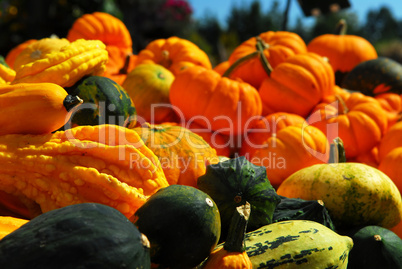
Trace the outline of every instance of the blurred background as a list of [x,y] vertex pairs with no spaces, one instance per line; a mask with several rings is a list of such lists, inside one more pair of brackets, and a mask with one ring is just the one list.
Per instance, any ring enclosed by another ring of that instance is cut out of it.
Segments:
[[[392,58],[402,63],[402,18],[394,14],[396,6],[388,5],[383,1],[375,1],[379,4],[367,9],[368,0],[268,0],[121,0],[0,0],[0,55],[5,56],[9,50],[28,39],[39,39],[53,35],[65,37],[73,22],[83,14],[98,11],[110,13],[123,21],[131,33],[134,53],[138,52],[154,39],[176,36],[190,40],[196,44],[209,55],[211,62],[215,65],[227,59],[233,49],[243,41],[260,33],[270,30],[275,31],[284,30],[298,33],[307,43],[313,38],[322,34],[334,32],[336,23],[342,18],[348,23],[347,33],[364,37],[374,45],[379,55]],[[402,5],[402,0],[391,0],[397,2]],[[363,2],[367,8],[362,12]]]

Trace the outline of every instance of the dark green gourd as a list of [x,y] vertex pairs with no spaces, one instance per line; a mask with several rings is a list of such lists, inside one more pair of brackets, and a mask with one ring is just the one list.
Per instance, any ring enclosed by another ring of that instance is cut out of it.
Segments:
[[127,269],[150,268],[151,264],[148,240],[124,215],[114,208],[105,205],[93,203],[82,203],[68,206],[41,214],[5,237],[0,242],[0,268],[15,269],[29,268],[34,269],[70,269],[74,268],[87,269],[117,269],[122,268]]

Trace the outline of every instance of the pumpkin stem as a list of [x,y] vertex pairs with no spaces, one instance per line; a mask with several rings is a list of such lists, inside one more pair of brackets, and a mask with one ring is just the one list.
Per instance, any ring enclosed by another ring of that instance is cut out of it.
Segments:
[[170,56],[169,51],[165,50],[164,49],[161,53],[162,59],[159,64],[163,66],[168,69],[169,69],[170,65],[171,67],[172,61],[169,57]]
[[334,139],[330,146],[329,158],[328,163],[345,163],[346,161],[346,157],[344,148],[342,140],[338,137]]
[[[338,100],[342,107],[342,114],[346,114],[350,111],[349,110],[344,100],[339,94],[335,94],[336,99]],[[339,112],[339,109],[338,110]]]
[[257,41],[256,48],[257,46],[257,50],[259,53],[260,60],[263,67],[266,73],[267,73],[269,77],[273,69],[269,62],[264,53],[264,50],[269,47],[260,37],[256,37]]
[[237,60],[223,73],[222,77],[229,77],[233,72],[236,69],[242,64],[251,59],[257,56],[260,53],[257,51],[255,51]]
[[228,235],[223,247],[226,251],[231,252],[239,252],[241,253],[245,251],[245,244],[244,240],[251,209],[249,202],[246,202],[245,204],[237,207],[231,221],[228,232]]
[[223,73],[222,77],[229,77],[233,72],[236,69],[242,64],[248,61],[248,60],[258,56],[259,57],[264,69],[267,73],[269,76],[272,71],[272,67],[265,56],[264,51],[265,49],[269,47],[269,45],[264,42],[261,38],[257,36],[256,38],[257,42],[256,47],[256,51],[253,52],[237,60]]
[[130,62],[131,57],[129,53],[127,56],[126,54],[125,61],[123,67],[119,70],[119,74],[128,74],[128,70]]
[[334,34],[339,35],[345,35],[347,31],[347,23],[345,19],[340,19],[335,28],[334,33]]

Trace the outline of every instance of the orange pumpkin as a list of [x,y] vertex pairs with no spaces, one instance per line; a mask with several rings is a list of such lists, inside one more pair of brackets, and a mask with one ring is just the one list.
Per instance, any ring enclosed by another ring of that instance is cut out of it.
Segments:
[[132,38],[130,33],[123,21],[105,12],[96,12],[89,14],[85,14],[79,18],[74,22],[67,35],[67,39],[71,42],[79,39],[94,40],[100,40],[106,45],[106,49],[108,53],[109,59],[106,65],[106,69],[103,75],[113,80],[121,85],[125,78],[127,73],[134,67],[135,63],[136,55],[133,54],[132,45]]
[[333,95],[335,82],[333,72],[329,64],[320,56],[314,53],[302,53],[290,57],[285,61],[277,65],[271,72],[268,77],[264,79],[259,89],[259,93],[263,104],[263,115],[270,114],[276,112],[283,112],[294,113],[306,117],[318,103],[327,97]]
[[316,106],[313,113],[309,116],[308,121],[311,125],[316,127],[326,134],[330,142],[337,137],[341,138],[343,142],[347,158],[353,158],[361,154],[369,151],[380,142],[387,128],[387,121],[385,112],[382,108],[377,100],[358,92],[353,92],[345,100],[335,95],[331,98],[327,98],[325,102],[322,102]]
[[198,177],[204,174],[206,170],[206,165],[210,163],[217,163],[219,160],[215,150],[202,138],[188,129],[181,126],[158,124],[155,125],[145,124],[133,129],[141,138],[146,146],[158,157],[169,185],[177,184],[195,187]]
[[384,110],[386,113],[388,121],[388,129],[396,123],[402,119],[402,100],[401,95],[400,95],[396,93],[387,92],[389,93],[384,93],[374,96],[374,98],[378,100],[381,106]]
[[386,132],[379,145],[379,157],[380,163],[384,157],[390,152],[394,149],[398,147],[402,147],[402,121],[400,121],[396,123]]
[[374,59],[378,57],[377,53],[373,45],[366,39],[360,36],[346,34],[346,20],[341,20],[338,26],[335,34],[325,34],[317,36],[308,43],[307,50],[328,58],[331,65],[336,75],[336,83],[340,85],[345,74],[352,70],[355,66],[364,61]]
[[276,134],[269,137],[268,139],[257,145],[249,152],[243,148],[242,154],[251,162],[257,165],[266,167],[268,178],[273,186],[277,187],[289,176],[293,173],[305,167],[320,163],[327,163],[329,156],[329,145],[325,134],[317,128],[313,126],[304,125],[303,127],[297,126],[289,126],[279,130]]
[[230,62],[227,60],[225,61],[224,61],[215,66],[213,69],[220,74],[223,75],[225,72],[230,66]]
[[146,63],[154,63],[159,64],[168,69],[176,76],[181,70],[194,65],[201,66],[212,70],[212,65],[207,54],[191,41],[174,36],[166,39],[157,39],[152,41],[142,50],[138,53],[137,64]]
[[269,138],[274,135],[279,131],[289,126],[295,126],[302,127],[305,123],[305,119],[297,114],[282,112],[277,112],[268,115],[258,120],[252,129],[248,130],[244,137],[240,150],[240,155],[251,154],[256,150]]
[[235,48],[229,57],[228,61],[231,66],[242,59],[246,57],[248,58],[232,72],[230,77],[233,78],[237,77],[257,88],[259,88],[263,80],[268,76],[260,60],[260,57],[250,57],[251,54],[257,56],[258,49],[257,44],[260,39],[263,43],[263,53],[273,68],[295,54],[304,53],[308,51],[305,43],[301,37],[295,33],[284,31],[268,31],[259,34],[258,37],[253,37],[245,41]]
[[378,169],[386,174],[395,184],[402,194],[402,146],[398,146],[400,147],[396,147],[384,156],[381,160],[378,166]]
[[241,134],[259,118],[262,111],[261,100],[257,90],[249,84],[244,82],[223,77],[214,70],[199,66],[193,66],[184,70],[177,75],[170,88],[170,100],[171,104],[178,108],[187,121],[191,120],[205,127],[226,135],[236,135]]

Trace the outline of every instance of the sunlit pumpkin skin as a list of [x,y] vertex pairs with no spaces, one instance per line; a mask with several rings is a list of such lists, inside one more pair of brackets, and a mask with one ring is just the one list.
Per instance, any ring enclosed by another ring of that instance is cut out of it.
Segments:
[[345,100],[334,95],[332,98],[327,98],[325,102],[322,102],[315,107],[308,119],[309,124],[316,127],[326,134],[330,142],[336,137],[340,137],[344,144],[346,154],[346,158],[353,158],[361,154],[369,151],[380,142],[387,128],[387,119],[386,114],[377,100],[358,92],[353,92]]
[[192,132],[189,129],[179,126],[158,124],[154,125],[147,124],[133,129],[141,138],[146,146],[152,150],[159,159],[169,185],[180,184],[195,187],[198,177],[205,173],[207,164],[212,163],[217,163],[219,160],[215,150],[200,136]]
[[376,95],[374,99],[378,100],[381,106],[384,110],[386,113],[388,121],[388,125],[387,129],[391,128],[394,124],[402,119],[402,97],[400,94],[394,93],[388,92],[390,93],[385,93]]
[[230,62],[227,60],[225,61],[224,61],[215,66],[213,69],[220,74],[223,75],[225,72],[230,66]]
[[0,135],[9,134],[46,134],[55,131],[66,123],[69,119],[71,115],[70,111],[75,107],[82,103],[82,100],[76,96],[69,95],[66,90],[57,84],[49,83],[19,83],[21,84],[8,85],[10,84],[0,85],[0,110],[3,117],[0,118]]
[[402,138],[401,140],[402,134],[402,121],[398,121],[400,122],[395,123],[385,134],[383,138],[381,140],[379,146],[379,160],[381,161],[389,152],[398,147],[402,147]]
[[356,162],[365,164],[373,167],[378,168],[379,162],[379,152],[378,145],[377,145],[367,152],[362,153],[353,158],[350,158],[346,161],[351,162]]
[[188,129],[194,133],[202,137],[211,147],[215,149],[218,156],[225,157],[230,157],[234,153],[236,148],[235,146],[235,142],[231,140],[231,137],[227,136],[198,124],[193,121],[186,122],[177,121],[179,122],[163,122],[162,125],[170,125],[181,126]]
[[[77,19],[75,21],[69,30],[66,38],[71,42],[79,39],[94,40],[100,40],[106,45],[106,49],[108,53],[109,59],[106,65],[106,69],[104,75],[114,80],[121,85],[127,73],[131,70],[130,65],[135,56],[133,58],[132,41],[131,34],[123,21],[113,15],[103,12],[95,12],[91,13],[85,14]],[[129,63],[127,67],[125,67],[127,59]]]
[[14,231],[23,225],[25,224],[30,220],[25,219],[8,216],[0,216],[0,240],[5,236]]
[[380,170],[390,177],[390,178],[395,184],[398,188],[402,194],[402,146],[398,147],[396,147],[384,156],[381,160],[378,166],[379,171]]
[[122,85],[133,101],[137,111],[137,115],[144,121],[152,123],[160,123],[168,121],[173,121],[177,118],[175,110],[170,103],[169,96],[170,87],[175,77],[174,74],[164,67],[158,64],[140,64],[135,67],[127,76]]
[[398,224],[402,217],[402,205],[401,194],[396,186],[388,176],[379,170],[364,164],[347,162],[345,163],[318,164],[307,167],[297,171],[284,180],[277,190],[277,194],[292,198],[299,198],[307,200],[314,200],[321,199],[324,203],[335,225],[339,229],[342,227],[355,227],[361,225],[378,225],[386,228],[390,228]]
[[16,74],[14,70],[7,64],[3,56],[0,55],[0,84],[8,84],[14,80]]
[[305,124],[305,119],[299,115],[293,113],[281,112],[277,112],[268,115],[258,120],[256,123],[244,136],[240,150],[240,155],[251,154],[255,151],[269,138],[274,135],[279,131],[289,126],[294,126],[303,127],[303,124]]
[[382,93],[391,92],[402,94],[402,64],[388,57],[381,56],[371,60],[363,61],[352,69],[345,77],[342,82],[341,86],[348,89],[361,92],[366,95],[370,96],[374,96]]
[[[283,62],[277,65],[271,72],[269,76],[263,80],[258,90],[263,104],[263,115],[267,115],[276,112],[282,112],[295,113],[305,118],[319,102],[329,96],[333,95],[334,91],[334,74],[328,62],[322,57],[314,53],[301,53],[288,58]],[[287,100],[284,102],[278,102],[278,100]]]
[[29,45],[37,41],[37,39],[28,39],[10,50],[6,55],[5,58],[5,60],[9,67],[14,68],[14,63],[17,56]]
[[63,87],[68,87],[74,85],[78,80],[87,75],[98,75],[103,74],[106,68],[106,63],[108,59],[108,54],[103,43],[98,40],[87,40],[81,39],[70,43],[66,38],[43,38],[27,46],[17,57],[15,61],[14,67],[16,74],[12,84],[23,83],[28,83],[49,82],[57,84]]
[[347,34],[343,32],[338,34],[322,34],[312,39],[307,45],[307,50],[318,54],[324,57],[328,58],[329,62],[332,67],[336,77],[336,84],[341,85],[344,76],[356,66],[362,62],[367,60],[376,59],[378,56],[377,52],[373,45],[366,39],[360,36]]
[[166,39],[157,39],[150,42],[148,44],[145,48],[138,53],[137,64],[144,63],[154,63],[159,64],[168,69],[176,76],[182,69],[193,65],[202,66],[208,69],[212,69],[212,65],[207,54],[191,41],[174,36]]
[[302,127],[296,126],[289,126],[278,131],[275,136],[270,137],[261,143],[253,145],[249,153],[246,149],[241,151],[244,156],[253,164],[266,167],[268,179],[274,187],[278,187],[286,178],[296,171],[314,164],[325,163],[328,159],[327,151],[330,149],[325,134],[315,127],[306,125]]
[[81,125],[115,124],[121,126],[128,127],[132,127],[136,126],[137,116],[136,108],[134,103],[124,88],[109,78],[101,76],[91,76],[87,77],[84,77],[71,87],[66,87],[65,89],[69,94],[78,96],[84,101],[83,105],[74,110],[68,123],[63,128],[64,130],[73,127]]
[[184,70],[177,75],[170,88],[170,101],[183,115],[187,121],[191,120],[203,126],[219,132],[225,135],[234,135],[241,134],[255,122],[260,116],[262,112],[262,105],[260,97],[257,90],[249,84],[244,82],[223,77],[213,70],[198,66],[193,66]]
[[[258,34],[258,37],[265,43],[264,52],[265,57],[267,58],[271,66],[274,68],[279,64],[285,61],[287,58],[296,54],[307,52],[307,48],[305,43],[301,37],[295,33],[286,31],[269,31]],[[246,61],[233,72],[230,77],[234,78],[237,77],[257,88],[259,88],[263,80],[269,76],[265,71],[259,57],[253,57]],[[256,44],[257,46],[257,37],[253,37],[238,45],[228,58],[229,64],[232,65],[240,59],[257,51]]]

